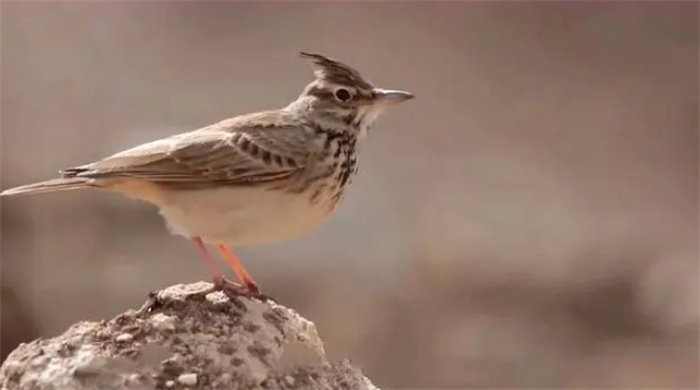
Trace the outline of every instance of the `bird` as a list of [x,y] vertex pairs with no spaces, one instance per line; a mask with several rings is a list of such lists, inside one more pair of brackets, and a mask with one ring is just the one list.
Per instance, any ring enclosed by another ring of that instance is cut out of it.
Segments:
[[[94,162],[60,170],[58,178],[4,190],[0,196],[4,196],[84,189],[108,190],[155,205],[170,232],[191,240],[205,263],[215,288],[229,296],[266,297],[231,248],[239,246],[275,243],[300,236],[322,225],[336,210],[358,169],[358,151],[371,126],[386,109],[415,97],[408,91],[378,88],[354,68],[342,62],[320,54],[300,52],[300,56],[310,63],[314,77],[292,102],[281,108],[238,115],[200,128],[138,145]],[[240,283],[227,279],[216,265],[206,246],[215,246],[234,271]]]

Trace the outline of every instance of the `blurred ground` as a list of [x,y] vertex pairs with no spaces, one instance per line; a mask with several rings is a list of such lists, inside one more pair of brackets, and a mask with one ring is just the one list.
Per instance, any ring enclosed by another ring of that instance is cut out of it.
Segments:
[[[692,2],[526,3],[274,3],[2,2],[2,188],[52,177],[59,168],[87,162],[127,147],[244,112],[286,105],[312,77],[308,65],[295,54],[301,50],[320,52],[353,64],[379,85],[414,91],[417,99],[388,113],[374,126],[363,151],[360,174],[341,209],[325,227],[297,240],[273,246],[239,249],[246,265],[266,291],[316,322],[331,354],[352,357],[381,388],[421,387],[542,388],[696,388],[698,378],[698,4]],[[167,234],[157,213],[149,206],[104,193],[83,192],[2,199],[2,356],[22,339],[59,333],[76,320],[102,318],[140,304],[148,291],[174,283],[206,279],[206,271],[188,242]]]

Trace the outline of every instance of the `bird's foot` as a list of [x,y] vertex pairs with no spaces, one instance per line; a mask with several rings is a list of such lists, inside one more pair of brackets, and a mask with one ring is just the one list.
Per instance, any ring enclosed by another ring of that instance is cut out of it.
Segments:
[[216,290],[221,291],[230,299],[232,300],[238,297],[244,297],[258,300],[262,302],[272,301],[276,302],[274,299],[261,293],[257,285],[253,284],[247,285],[249,284],[244,285],[234,282],[222,276],[218,276],[212,279]]
[[153,291],[148,293],[147,299],[145,303],[140,307],[136,313],[137,316],[142,316],[148,314],[161,307],[162,303],[158,298],[158,293]]

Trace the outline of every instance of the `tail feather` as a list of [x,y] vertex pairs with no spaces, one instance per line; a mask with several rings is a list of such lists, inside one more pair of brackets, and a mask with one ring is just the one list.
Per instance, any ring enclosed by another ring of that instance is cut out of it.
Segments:
[[81,178],[75,177],[77,178],[60,178],[17,187],[3,191],[0,196],[6,196],[24,194],[34,194],[77,189],[91,187],[92,183],[92,179]]

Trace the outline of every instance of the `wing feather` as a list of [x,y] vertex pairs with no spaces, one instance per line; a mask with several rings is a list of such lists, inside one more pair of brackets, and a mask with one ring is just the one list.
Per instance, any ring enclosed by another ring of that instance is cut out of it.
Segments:
[[311,151],[310,132],[302,125],[288,118],[285,124],[280,112],[266,112],[231,119],[188,133],[181,134],[141,145],[116,154],[98,162],[61,171],[64,177],[106,178],[131,177],[162,183],[193,184],[217,183],[222,184],[238,184],[270,181],[288,177],[301,170],[306,166]]

